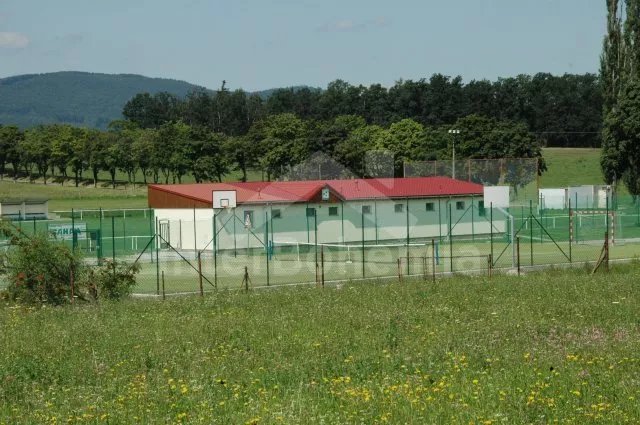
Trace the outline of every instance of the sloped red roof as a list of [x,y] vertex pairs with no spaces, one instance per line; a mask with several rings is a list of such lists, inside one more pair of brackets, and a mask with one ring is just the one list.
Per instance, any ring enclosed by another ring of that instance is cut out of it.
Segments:
[[237,203],[266,203],[281,202],[285,203],[308,202],[324,187],[330,187],[337,196],[345,200],[399,198],[414,197],[432,197],[474,195],[483,195],[483,185],[453,179],[445,177],[420,177],[418,178],[396,178],[333,180],[295,181],[260,182],[248,182],[189,184],[149,185],[149,189],[158,190],[211,204],[212,200],[212,190],[236,190]]

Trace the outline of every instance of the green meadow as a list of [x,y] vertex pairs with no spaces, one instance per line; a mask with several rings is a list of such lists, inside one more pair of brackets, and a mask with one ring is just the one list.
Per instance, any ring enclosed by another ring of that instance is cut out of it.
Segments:
[[432,283],[421,281],[349,284],[319,288],[310,286],[248,291],[222,291],[199,297],[172,297],[165,299],[132,299],[116,304],[79,305],[62,308],[46,307],[36,309],[4,304],[0,308],[0,424],[114,423],[291,424],[387,423],[528,424],[640,423],[639,293],[636,287],[640,264],[614,266],[611,273],[591,275],[585,267],[565,272],[554,270],[517,277],[499,275],[492,278],[457,276]]

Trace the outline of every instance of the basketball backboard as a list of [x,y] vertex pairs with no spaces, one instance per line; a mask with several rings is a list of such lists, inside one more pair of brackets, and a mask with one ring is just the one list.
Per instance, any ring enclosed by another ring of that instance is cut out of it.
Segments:
[[212,203],[213,209],[236,208],[236,190],[214,190],[212,193]]

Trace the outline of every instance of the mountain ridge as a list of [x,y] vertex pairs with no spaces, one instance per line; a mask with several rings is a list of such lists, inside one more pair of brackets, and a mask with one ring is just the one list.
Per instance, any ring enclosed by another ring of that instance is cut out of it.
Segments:
[[[122,108],[136,94],[144,92],[152,93],[167,92],[182,98],[194,90],[214,90],[182,80],[158,77],[149,77],[137,74],[113,74],[77,71],[58,71],[54,72],[16,75],[0,79],[0,124],[17,125],[23,129],[41,124],[58,123],[65,123],[79,126],[105,129],[111,120],[122,119]],[[274,88],[249,94],[258,94],[264,99],[278,88]]]

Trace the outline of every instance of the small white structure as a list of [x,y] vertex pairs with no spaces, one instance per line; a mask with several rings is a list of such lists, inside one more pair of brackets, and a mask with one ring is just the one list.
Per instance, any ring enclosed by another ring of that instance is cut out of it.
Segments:
[[48,200],[0,200],[0,218],[4,220],[21,220],[42,219],[48,219]]
[[592,210],[596,209],[605,210],[608,204],[608,209],[613,209],[612,200],[612,191],[611,186],[605,185],[584,185],[580,186],[574,186],[566,188],[546,189],[540,189],[538,194],[539,198],[539,209],[567,209],[570,207],[574,210]]
[[539,202],[539,208],[543,210],[546,209],[558,209],[563,210],[567,208],[567,189],[540,189],[538,194]]

